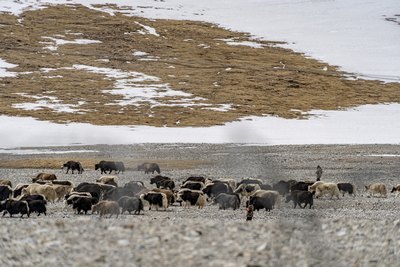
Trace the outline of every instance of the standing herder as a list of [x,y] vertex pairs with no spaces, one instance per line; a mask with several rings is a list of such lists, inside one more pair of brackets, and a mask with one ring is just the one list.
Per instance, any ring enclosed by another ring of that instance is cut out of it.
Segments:
[[322,177],[323,170],[322,169],[318,164],[316,173],[317,177],[317,181],[320,181],[321,175]]
[[246,214],[246,221],[251,221],[253,217],[254,208],[253,205],[249,205],[246,209],[247,213]]

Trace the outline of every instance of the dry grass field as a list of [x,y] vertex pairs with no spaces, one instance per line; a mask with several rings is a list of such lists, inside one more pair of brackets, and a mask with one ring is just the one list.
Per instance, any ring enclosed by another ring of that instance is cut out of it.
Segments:
[[[337,67],[328,65],[287,49],[277,47],[276,43],[252,39],[247,33],[233,32],[209,23],[193,21],[161,20],[151,20],[139,17],[129,17],[118,13],[114,16],[79,5],[56,5],[43,9],[23,12],[19,17],[4,13],[0,14],[0,58],[18,66],[10,70],[17,73],[16,77],[3,78],[0,82],[0,114],[16,116],[32,116],[39,119],[62,123],[69,122],[87,122],[99,125],[204,126],[220,124],[250,115],[272,115],[288,118],[304,118],[304,113],[313,109],[339,109],[361,105],[400,101],[400,84],[348,79],[351,75],[339,71]],[[132,105],[120,104],[127,99],[125,95],[109,92],[133,77],[135,71],[154,78],[136,82],[130,92],[147,87],[156,88],[156,93],[149,99],[140,99]],[[34,103],[42,101],[56,105],[70,105],[74,112],[58,112],[48,104],[38,110],[27,110],[18,105],[25,103]],[[102,68],[102,73],[90,71],[76,65]],[[239,44],[243,42],[256,42],[260,49]],[[177,90],[191,95],[167,94],[170,89]],[[77,39],[97,41],[96,43],[79,44]],[[109,74],[115,70],[124,77],[114,77]],[[220,111],[225,104],[230,105],[228,110]],[[111,5],[107,8],[119,9]]]

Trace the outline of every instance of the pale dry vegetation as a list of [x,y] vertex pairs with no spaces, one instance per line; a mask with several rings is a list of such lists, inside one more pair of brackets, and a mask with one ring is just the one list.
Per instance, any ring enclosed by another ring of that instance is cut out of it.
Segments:
[[[69,158],[41,157],[37,157],[35,158],[11,159],[4,159],[0,161],[0,168],[31,169],[52,169],[57,170],[61,169],[62,165],[69,160]],[[85,170],[94,170],[94,167],[99,161],[104,160],[121,161],[124,163],[126,170],[136,170],[137,165],[147,162],[153,162],[152,160],[146,159],[115,158],[110,159],[104,158],[91,158],[89,157],[81,158],[78,157],[73,159],[80,162]],[[157,159],[156,161],[159,165],[162,170],[178,170],[191,169],[197,167],[202,167],[206,166],[210,164],[210,162],[203,160],[195,160]]]

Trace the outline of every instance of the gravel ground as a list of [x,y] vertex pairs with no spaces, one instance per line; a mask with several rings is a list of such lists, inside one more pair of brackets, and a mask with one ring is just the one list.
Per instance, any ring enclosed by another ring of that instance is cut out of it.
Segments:
[[[400,259],[400,220],[399,211],[400,199],[389,194],[388,198],[368,197],[362,189],[363,185],[373,182],[384,182],[389,189],[400,181],[400,145],[316,146],[255,146],[195,144],[145,144],[147,145],[63,147],[49,148],[55,151],[84,150],[94,150],[98,152],[43,155],[16,155],[0,154],[0,160],[48,157],[63,157],[67,160],[75,157],[147,159],[151,161],[164,160],[199,160],[205,163],[190,169],[170,169],[166,166],[161,166],[162,174],[179,181],[191,175],[203,175],[210,178],[230,177],[239,180],[245,177],[260,177],[269,183],[283,179],[314,180],[317,164],[323,167],[322,180],[336,182],[342,181],[355,183],[358,189],[356,197],[346,196],[338,200],[322,199],[315,200],[313,209],[293,209],[291,202],[269,212],[256,212],[253,221],[245,222],[245,209],[223,211],[210,204],[200,211],[194,207],[187,209],[177,206],[170,207],[167,211],[145,211],[144,215],[122,215],[116,219],[100,218],[96,215],[76,215],[62,203],[48,204],[48,216],[32,216],[28,219],[3,217],[0,235],[0,266],[180,266],[396,266]],[[9,179],[15,184],[28,181],[38,173],[44,171],[56,173],[59,180],[72,180],[75,184],[85,181],[93,181],[101,175],[87,165],[82,175],[63,174],[61,170],[29,169],[0,169],[0,178]],[[133,170],[129,170],[119,176],[121,186],[130,180],[141,180],[147,183],[152,176]]]

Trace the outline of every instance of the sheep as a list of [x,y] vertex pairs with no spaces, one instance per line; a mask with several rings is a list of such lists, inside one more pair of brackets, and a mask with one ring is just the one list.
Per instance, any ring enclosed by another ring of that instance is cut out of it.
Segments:
[[339,189],[336,183],[333,183],[321,182],[320,181],[313,184],[313,185],[309,187],[309,192],[313,193],[314,191],[315,193],[315,197],[318,198],[323,195],[328,194],[332,195],[331,196],[331,200],[335,195],[339,200],[340,193]]
[[387,198],[387,193],[386,186],[384,184],[380,183],[374,183],[365,186],[365,190],[370,193],[370,196],[374,196],[379,193],[381,197]]
[[52,185],[31,184],[30,185],[23,189],[22,192],[24,194],[41,194],[45,196],[47,200],[54,203],[57,198],[57,195]]

